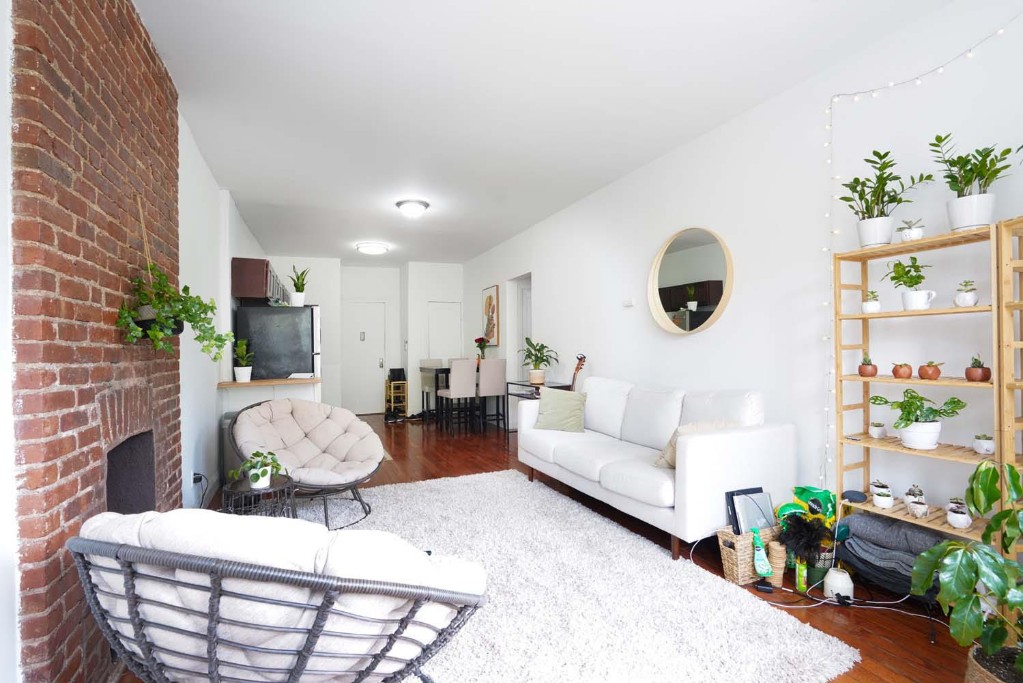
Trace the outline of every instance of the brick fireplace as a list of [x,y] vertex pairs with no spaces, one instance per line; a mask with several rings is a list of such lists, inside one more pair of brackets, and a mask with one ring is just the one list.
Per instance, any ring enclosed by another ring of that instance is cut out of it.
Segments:
[[[178,135],[176,90],[130,0],[14,0],[13,205],[15,397],[21,585],[20,630],[25,681],[41,683],[76,681],[95,683],[106,680],[112,669],[109,652],[85,607],[64,542],[79,531],[82,521],[108,507],[108,486],[122,488],[135,482],[151,489],[150,502],[132,503],[164,510],[181,505],[178,355],[155,354],[149,345],[126,346],[114,324],[118,307],[130,290],[129,278],[140,274],[144,265],[136,196],[141,196],[153,260],[175,280],[178,269]],[[110,491],[115,506],[123,499]]]

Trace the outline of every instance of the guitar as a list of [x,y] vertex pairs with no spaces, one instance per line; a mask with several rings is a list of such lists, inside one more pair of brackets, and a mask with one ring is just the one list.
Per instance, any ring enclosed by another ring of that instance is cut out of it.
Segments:
[[575,391],[577,377],[580,372],[585,364],[586,360],[585,354],[577,354],[577,363],[573,375],[570,391]]

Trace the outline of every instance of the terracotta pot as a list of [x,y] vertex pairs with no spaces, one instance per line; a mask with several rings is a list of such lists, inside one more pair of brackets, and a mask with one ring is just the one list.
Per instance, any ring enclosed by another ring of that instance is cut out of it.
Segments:
[[939,378],[941,373],[940,367],[936,365],[923,365],[918,367],[918,375],[920,379],[927,380],[935,380]]
[[965,376],[967,381],[976,382],[985,382],[991,380],[991,369],[986,367],[977,368],[973,367],[969,367],[965,369]]
[[875,377],[878,372],[878,367],[872,364],[868,365],[862,364],[858,366],[858,372],[859,376],[864,377]]
[[896,378],[907,379],[912,377],[912,367],[908,364],[897,364],[893,366],[892,375]]

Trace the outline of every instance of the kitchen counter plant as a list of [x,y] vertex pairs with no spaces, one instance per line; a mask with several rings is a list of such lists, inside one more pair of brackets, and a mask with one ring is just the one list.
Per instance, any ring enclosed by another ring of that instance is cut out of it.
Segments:
[[889,264],[890,271],[883,278],[890,280],[896,288],[903,287],[906,291],[902,292],[903,307],[905,311],[929,309],[932,301],[936,296],[936,292],[929,290],[919,290],[926,278],[922,270],[931,266],[918,263],[917,257],[911,256],[908,263],[903,263],[900,259]]
[[841,185],[849,191],[848,195],[840,197],[841,201],[846,202],[859,221],[857,225],[861,247],[866,247],[892,243],[894,220],[891,216],[891,212],[900,205],[912,201],[902,196],[909,190],[919,184],[933,180],[933,176],[929,174],[921,174],[915,177],[910,175],[908,187],[901,177],[892,170],[897,166],[889,151],[882,152],[874,150],[870,156],[864,160],[873,172],[873,176],[864,178],[855,177],[849,182]]
[[535,342],[526,336],[526,348],[520,350],[524,360],[523,365],[532,368],[529,372],[529,383],[535,385],[542,385],[545,381],[545,369],[551,365],[558,362],[558,355],[555,351],[544,344]]
[[297,267],[293,266],[293,274],[288,276],[292,283],[294,291],[290,298],[290,302],[292,306],[299,307],[304,306],[305,300],[305,293],[307,285],[307,280],[310,268],[307,268],[302,271],[297,271]]
[[950,418],[956,416],[966,407],[966,403],[955,397],[948,398],[941,407],[912,389],[906,389],[903,394],[903,399],[899,401],[891,401],[885,397],[877,395],[870,397],[870,404],[878,406],[888,406],[900,413],[892,428],[900,430],[900,437],[904,447],[917,450],[934,450],[937,446],[941,428],[940,418]]
[[173,354],[174,349],[168,338],[182,333],[185,322],[190,326],[203,352],[217,362],[222,358],[224,348],[234,340],[231,332],[217,333],[213,318],[216,311],[216,302],[212,299],[205,301],[197,295],[192,295],[187,285],[181,287],[180,291],[170,283],[168,277],[157,265],[150,263],[147,268],[147,278],[139,277],[131,279],[133,299],[120,307],[116,326],[124,331],[125,340],[134,344],[144,337],[151,341],[154,349]]
[[[983,460],[970,477],[962,504],[963,511],[982,517],[992,512],[1002,499],[1003,487],[1006,500],[1003,507],[988,519],[981,541],[945,540],[917,557],[912,571],[912,594],[922,595],[931,588],[936,574],[941,581],[937,599],[946,615],[950,614],[949,624],[952,637],[962,646],[977,644],[969,651],[966,680],[991,680],[1012,681],[1011,675],[1023,675],[1023,652],[1017,644],[1023,640],[1023,627],[1012,614],[1023,607],[1023,591],[1019,584],[1023,569],[1014,559],[1005,557],[990,543],[998,535],[1003,551],[1011,553],[1022,534],[1019,519],[1023,509],[1023,484],[1019,469],[1009,462],[1001,468],[992,460]],[[989,676],[976,676],[980,668]]]
[[687,299],[686,306],[691,311],[696,311],[698,307],[698,301],[696,297],[696,285],[686,285]]
[[1014,151],[1009,147],[997,152],[995,145],[977,149],[965,155],[956,155],[951,134],[937,135],[929,145],[934,159],[943,169],[942,176],[950,190],[956,193],[956,198],[948,201],[947,209],[951,230],[955,232],[989,225],[994,221],[995,195],[989,191],[993,183],[1003,176],[1010,167],[1009,158]]
[[234,352],[235,363],[234,372],[235,381],[239,383],[247,383],[251,381],[252,367],[252,363],[255,354],[248,350],[248,339],[239,339],[235,341]]

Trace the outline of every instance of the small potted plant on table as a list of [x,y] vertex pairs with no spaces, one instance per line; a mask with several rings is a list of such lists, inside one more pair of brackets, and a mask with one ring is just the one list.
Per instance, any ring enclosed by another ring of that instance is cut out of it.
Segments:
[[986,367],[979,354],[972,357],[970,367],[966,368],[965,375],[967,381],[974,382],[983,382],[990,381],[991,377],[991,372],[990,368]]
[[872,377],[876,376],[878,372],[878,368],[872,361],[869,355],[865,353],[861,363],[858,367],[858,374],[862,377]]
[[880,312],[881,308],[877,292],[873,290],[870,290],[865,293],[863,302],[861,304],[862,313],[867,314]]
[[863,178],[855,177],[849,182],[841,185],[849,191],[849,195],[840,197],[841,201],[846,202],[859,220],[858,230],[861,247],[867,247],[891,243],[893,234],[894,220],[890,213],[900,204],[911,202],[902,196],[915,186],[934,179],[930,174],[922,174],[917,177],[909,176],[910,183],[907,187],[900,176],[893,172],[896,162],[891,157],[891,151],[882,152],[874,150],[869,158],[863,159],[874,172],[873,177]]
[[870,397],[870,404],[880,406],[888,406],[901,413],[893,425],[894,429],[900,430],[900,438],[904,447],[916,450],[934,450],[937,446],[941,428],[940,418],[948,418],[956,416],[966,407],[966,403],[955,397],[948,398],[942,406],[936,408],[933,401],[924,397],[912,389],[905,389],[902,401],[891,401],[885,397],[877,395]]
[[919,288],[926,279],[922,271],[930,266],[920,264],[916,256],[911,256],[908,263],[904,263],[900,260],[896,260],[893,264],[889,264],[891,269],[884,277],[892,282],[896,288],[903,287],[906,291],[902,292],[903,309],[907,311],[914,310],[925,310],[930,308],[931,303],[936,296],[936,292],[929,290],[920,290]]
[[918,367],[918,377],[923,380],[936,380],[940,377],[941,373],[940,367],[944,363],[937,363],[933,361],[929,361],[925,364]]
[[299,307],[304,306],[307,283],[307,279],[310,269],[307,268],[302,271],[297,271],[297,267],[293,266],[293,274],[288,276],[292,283],[294,291],[290,298],[290,302],[292,306]]
[[687,285],[686,289],[687,295],[686,307],[691,311],[696,311],[698,306],[698,301],[696,297],[696,285]]
[[929,144],[935,161],[944,169],[943,177],[949,189],[956,193],[956,198],[948,201],[947,209],[951,230],[955,232],[990,225],[994,220],[995,195],[989,192],[990,188],[1012,165],[1007,162],[1012,152],[1012,148],[1006,148],[998,152],[994,146],[977,149],[965,155],[956,155],[951,134],[936,136],[934,141]]
[[271,451],[265,452],[255,451],[249,458],[242,462],[238,469],[233,469],[228,472],[228,476],[231,481],[237,481],[245,475],[252,489],[261,489],[269,487],[272,477],[278,475],[283,469],[275,453]]
[[545,369],[553,363],[559,363],[558,354],[543,343],[534,342],[527,336],[525,349],[520,350],[524,359],[523,366],[531,367],[529,374],[529,383],[535,385],[543,385],[545,381]]
[[960,283],[956,294],[953,300],[954,306],[959,307],[972,307],[978,305],[979,297],[976,291],[975,282],[971,280],[965,280]]
[[252,363],[255,354],[249,351],[247,346],[248,342],[247,339],[239,339],[235,341],[234,354],[235,362],[234,373],[235,381],[239,383],[246,383],[251,381],[252,367]]

